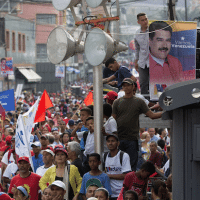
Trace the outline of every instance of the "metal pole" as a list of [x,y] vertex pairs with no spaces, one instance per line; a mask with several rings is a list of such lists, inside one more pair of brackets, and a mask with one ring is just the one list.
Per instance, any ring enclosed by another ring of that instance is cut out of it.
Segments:
[[189,20],[188,19],[187,14],[187,0],[185,0],[185,21]]
[[169,16],[169,20],[170,20],[174,21],[175,19],[175,1],[173,0],[169,0],[168,3]]
[[101,131],[103,124],[103,85],[102,78],[103,80],[102,69],[102,65],[98,65],[100,66],[94,66],[93,69],[93,88],[94,110],[94,136],[95,152],[100,154],[100,156],[103,152],[103,136]]

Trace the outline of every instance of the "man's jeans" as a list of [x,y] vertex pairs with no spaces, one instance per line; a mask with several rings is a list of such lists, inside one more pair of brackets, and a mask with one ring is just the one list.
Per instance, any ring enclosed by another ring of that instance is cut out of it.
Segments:
[[148,69],[146,65],[144,69],[140,67],[138,67],[139,73],[139,80],[141,92],[141,94],[149,94],[149,67]]
[[120,148],[120,150],[125,152],[128,153],[128,154],[130,158],[130,162],[132,171],[136,171],[137,164],[138,160],[138,142],[137,140],[133,141],[124,140],[120,140],[119,150]]

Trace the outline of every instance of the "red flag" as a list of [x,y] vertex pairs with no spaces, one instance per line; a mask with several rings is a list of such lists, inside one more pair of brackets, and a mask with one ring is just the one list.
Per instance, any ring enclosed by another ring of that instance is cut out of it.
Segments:
[[53,105],[51,101],[49,96],[48,95],[46,90],[45,89],[43,93],[40,101],[38,107],[35,117],[34,123],[37,122],[45,121],[46,109],[47,109],[51,107],[53,107]]
[[92,104],[93,104],[93,93],[91,92],[89,92],[87,96],[84,100],[85,105],[88,106]]

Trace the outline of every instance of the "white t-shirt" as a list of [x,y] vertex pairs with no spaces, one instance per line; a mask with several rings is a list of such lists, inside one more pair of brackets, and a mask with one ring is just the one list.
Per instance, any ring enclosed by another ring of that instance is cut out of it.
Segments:
[[[117,132],[117,123],[115,119],[111,116],[106,122],[104,125],[105,131],[106,133],[111,134],[115,132]],[[109,150],[106,144],[106,136],[104,136],[104,152],[108,152]]]
[[48,168],[45,168],[44,165],[39,167],[38,169],[37,167],[36,174],[37,174],[41,176],[42,177],[46,172],[49,168],[54,167],[54,164]]
[[94,133],[90,133],[90,132],[89,130],[88,135],[86,141],[84,155],[86,156],[90,154],[95,152],[94,141]]
[[3,163],[7,165],[10,163],[15,162],[13,155],[13,154],[12,152],[9,160],[8,162],[8,152],[10,151],[7,151],[4,155],[1,161]]
[[[122,174],[127,172],[131,172],[130,158],[128,154],[126,153],[123,154],[123,157],[122,164],[121,166],[120,159],[120,149],[116,156],[112,157],[109,156],[109,154],[107,155],[105,163],[106,173],[107,174]],[[120,180],[110,179],[110,182],[112,193],[111,197],[118,197],[119,193],[120,193],[121,189],[123,186],[123,180]]]
[[[150,102],[146,99],[145,99],[143,95],[136,93],[135,96],[136,97],[141,99],[145,101],[146,105],[150,104],[148,103]],[[120,98],[124,96],[125,94],[125,92],[124,91],[120,91],[118,94],[118,98]]]
[[10,179],[10,180],[14,177],[16,172],[18,169],[18,167],[16,163],[13,162],[9,164],[8,165],[6,168],[5,173],[4,171],[3,177],[6,177]]

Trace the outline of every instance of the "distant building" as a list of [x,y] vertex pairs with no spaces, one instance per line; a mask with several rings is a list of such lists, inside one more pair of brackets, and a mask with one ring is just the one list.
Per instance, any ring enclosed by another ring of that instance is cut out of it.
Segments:
[[[36,87],[36,82],[41,81],[41,77],[34,72],[35,70],[35,24],[32,20],[23,19],[13,15],[5,14],[3,18],[1,18],[1,22],[5,25],[3,28],[5,32],[4,36],[3,43],[1,43],[1,58],[6,57],[13,57],[13,64],[15,76],[11,75],[8,76],[8,80],[5,81],[3,77],[0,78],[0,91],[8,89],[14,89],[17,84],[22,83],[24,90],[34,90]],[[7,83],[9,79],[9,88]]]

